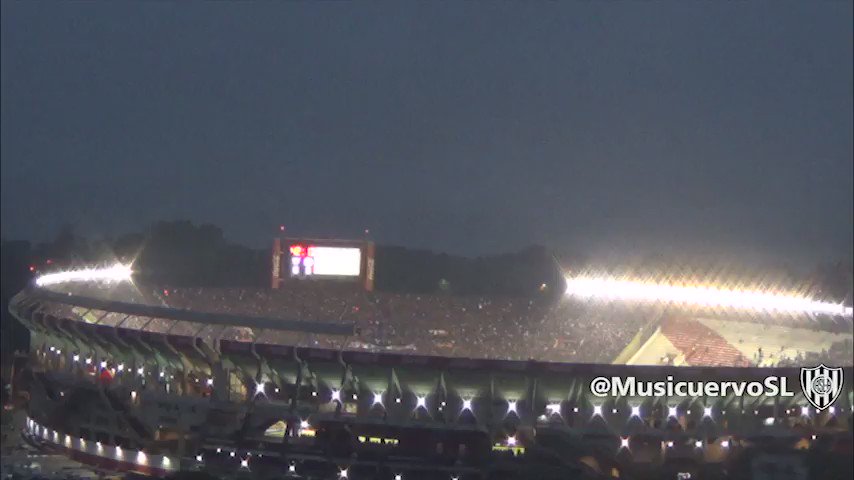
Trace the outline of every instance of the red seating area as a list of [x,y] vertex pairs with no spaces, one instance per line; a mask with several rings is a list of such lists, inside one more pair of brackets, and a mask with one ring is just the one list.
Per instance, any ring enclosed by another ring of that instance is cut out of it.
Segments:
[[750,362],[741,352],[713,330],[695,320],[683,318],[668,318],[662,322],[661,331],[670,342],[685,355],[685,362],[690,365],[703,366],[749,366]]

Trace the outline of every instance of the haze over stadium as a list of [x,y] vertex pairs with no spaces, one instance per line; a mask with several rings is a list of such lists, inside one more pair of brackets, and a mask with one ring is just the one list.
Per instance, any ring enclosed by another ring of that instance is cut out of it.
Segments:
[[0,209],[2,233],[2,480],[79,480],[109,475],[204,480],[420,480],[555,479],[707,480],[854,479],[854,48],[853,2],[752,1],[748,2],[380,2],[0,2]]

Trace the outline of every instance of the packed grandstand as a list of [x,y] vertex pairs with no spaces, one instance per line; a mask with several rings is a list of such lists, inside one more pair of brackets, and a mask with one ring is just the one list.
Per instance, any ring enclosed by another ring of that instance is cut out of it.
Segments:
[[[464,296],[437,294],[404,294],[385,292],[370,292],[348,285],[294,283],[282,290],[235,288],[178,288],[127,283],[69,282],[44,287],[54,292],[123,303],[150,305],[198,312],[351,325],[354,333],[344,338],[310,334],[273,339],[278,334],[245,328],[235,329],[234,336],[241,341],[269,341],[291,345],[457,357],[587,363],[613,363],[636,336],[657,331],[667,337],[674,355],[659,357],[665,365],[680,357],[685,364],[716,366],[776,366],[804,364],[852,365],[852,324],[850,316],[805,313],[787,314],[704,311],[700,314],[657,304],[647,305],[622,302],[591,302],[573,298],[536,297]],[[779,334],[774,345],[763,345],[763,340],[744,343],[750,337],[767,336],[769,327]],[[146,326],[153,331],[168,332],[172,322],[154,319]],[[711,350],[721,351],[720,344],[725,344],[729,355],[700,355]],[[742,338],[726,338],[731,331],[742,331]],[[78,315],[81,307],[64,313]]]
[[566,289],[568,294],[517,297],[371,292],[346,283],[292,282],[280,289],[176,287],[135,282],[129,267],[120,266],[43,275],[11,301],[10,312],[32,332],[29,366],[19,386],[29,394],[25,435],[32,442],[105,469],[163,476],[182,470],[204,470],[220,476],[327,478],[527,478],[533,473],[544,478],[731,478],[726,471],[751,472],[786,464],[797,470],[812,461],[844,469],[833,451],[850,452],[853,399],[850,383],[843,385],[832,409],[814,409],[801,392],[787,397],[764,394],[753,397],[672,394],[654,397],[631,394],[601,399],[587,388],[594,377],[616,375],[658,380],[675,372],[694,379],[756,382],[775,374],[797,391],[799,367],[823,363],[842,367],[850,379],[852,358],[850,306],[790,300],[785,308],[729,308],[723,300],[694,308],[678,302],[637,302]]

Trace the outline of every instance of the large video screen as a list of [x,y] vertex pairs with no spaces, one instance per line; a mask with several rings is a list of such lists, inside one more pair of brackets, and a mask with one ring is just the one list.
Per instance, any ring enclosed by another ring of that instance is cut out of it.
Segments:
[[362,252],[360,248],[354,247],[305,246],[299,245],[291,245],[291,274],[299,276],[323,276],[356,277],[360,276]]

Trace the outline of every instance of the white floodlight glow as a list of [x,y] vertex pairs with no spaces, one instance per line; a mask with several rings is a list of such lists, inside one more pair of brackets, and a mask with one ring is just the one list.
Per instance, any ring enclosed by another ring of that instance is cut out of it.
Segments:
[[306,420],[301,420],[300,425],[300,429],[306,429],[310,428],[310,425],[308,421]]
[[698,448],[702,448],[703,444],[701,440],[697,440],[696,442],[695,440],[695,447]]
[[395,474],[394,479],[397,480],[402,480],[402,475],[400,474]]
[[169,467],[171,465],[171,461],[168,456],[164,456],[162,459],[162,463],[165,467]]
[[417,398],[417,402],[416,409],[421,408],[426,408],[426,396],[418,396]]
[[729,446],[729,441],[727,440],[723,440],[721,443],[721,447],[724,448],[728,448]]
[[670,303],[689,307],[710,308],[726,308],[752,311],[825,314],[852,317],[852,309],[842,304],[820,301],[797,294],[770,290],[737,290],[723,286],[697,285],[684,285],[618,278],[610,276],[595,276],[582,275],[565,279],[567,283],[566,294],[585,299],[599,299],[607,301],[629,301]]
[[93,281],[112,282],[131,281],[132,271],[130,266],[117,263],[111,267],[98,269],[99,268],[93,268],[78,270],[74,270],[43,275],[39,277],[35,280],[36,285],[40,287],[70,282],[89,282]]
[[712,407],[704,407],[704,417],[712,417]]
[[668,441],[666,444],[668,448],[672,448],[674,446],[674,442],[672,441]]
[[221,447],[218,447],[216,450],[217,453],[221,453],[222,451]]
[[108,364],[107,363],[106,361],[101,361],[100,366],[100,368],[105,369],[106,369]]
[[515,436],[509,436],[507,439],[507,445],[510,446],[515,446],[517,442]]
[[296,472],[296,468],[295,464],[291,463],[288,468],[288,470],[290,473],[294,473]]
[[137,463],[143,464],[147,463],[147,458],[146,454],[142,451],[140,450],[137,455]]
[[600,405],[594,405],[593,408],[593,415],[596,416],[601,416],[602,414],[602,406]]
[[241,459],[241,468],[248,468],[249,466],[249,462],[248,458],[246,459]]
[[62,351],[59,349],[57,349],[56,352],[57,355],[61,355]]
[[331,401],[335,401],[340,402],[340,391],[338,390],[334,390],[333,388],[331,395]]
[[255,393],[256,395],[260,395],[265,393],[265,387],[264,383],[258,383],[257,385],[256,383],[256,388]]
[[207,381],[207,385],[209,386],[213,386],[214,381],[213,378],[208,378]]
[[122,458],[123,456],[123,452],[120,446],[116,445],[118,446],[115,446],[115,454],[117,458]]
[[828,409],[828,411],[830,415],[834,415],[836,411],[835,406],[830,406]]
[[380,404],[378,405],[382,405],[382,393],[374,393],[373,400],[373,404],[375,405]]
[[144,369],[143,367],[139,367],[137,370],[137,374],[141,376],[144,375]]
[[162,371],[158,373],[160,378],[164,378],[165,377],[165,373],[166,372]]
[[344,468],[339,471],[339,478],[348,478],[348,469],[346,468]]
[[198,462],[202,462],[203,460],[203,456],[200,454],[196,456],[196,461]]
[[631,409],[631,415],[634,417],[640,417],[640,406],[632,406]]
[[559,403],[551,403],[546,406],[546,410],[548,411],[549,415],[559,415],[561,412],[561,404]]
[[620,441],[621,443],[621,448],[625,448],[628,449],[629,447],[629,437],[621,437]]
[[804,406],[802,407],[801,408],[801,416],[808,416],[810,415],[810,411],[808,406]]
[[470,399],[463,399],[462,411],[463,410],[471,410],[472,408],[472,400]]
[[513,400],[514,401],[508,401],[508,413],[512,412],[515,413],[516,413],[517,409],[517,401]]
[[74,362],[78,362],[80,358],[81,357],[77,354],[75,354],[74,356],[73,354],[73,358],[72,356]]
[[235,458],[236,454],[234,451],[231,451],[229,455],[229,456],[233,458],[234,456]]
[[124,365],[125,364],[121,363],[117,366],[117,370],[120,372],[122,372],[124,369]]
[[85,361],[86,364],[89,365],[92,363],[92,358],[87,358]]
[[668,416],[671,417],[677,417],[677,408],[676,406],[672,406],[668,408]]

